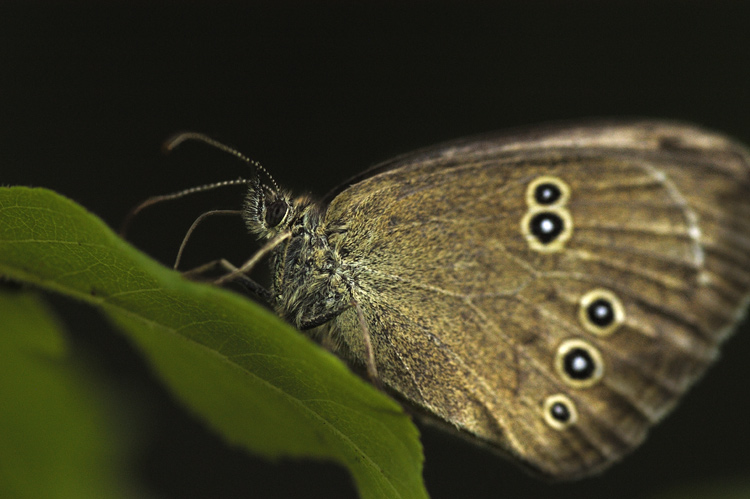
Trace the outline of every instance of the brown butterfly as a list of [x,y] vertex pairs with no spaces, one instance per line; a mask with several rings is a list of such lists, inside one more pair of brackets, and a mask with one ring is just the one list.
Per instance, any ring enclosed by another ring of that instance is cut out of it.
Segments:
[[[251,180],[243,215],[250,232],[270,241],[259,255],[271,251],[272,285],[270,291],[261,290],[281,316],[299,328],[324,339],[347,361],[367,368],[371,378],[420,411],[471,438],[494,447],[542,475],[559,479],[577,478],[605,468],[641,443],[650,427],[661,419],[716,358],[718,347],[744,315],[750,289],[750,152],[739,143],[689,125],[668,122],[640,121],[545,126],[507,134],[461,140],[403,155],[371,169],[317,202],[306,196],[295,197],[256,176]],[[224,279],[241,277],[257,258]]]

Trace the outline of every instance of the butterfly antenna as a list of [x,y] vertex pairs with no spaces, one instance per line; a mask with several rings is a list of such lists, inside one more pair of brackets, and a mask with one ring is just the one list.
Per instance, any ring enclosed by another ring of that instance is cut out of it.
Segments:
[[211,210],[213,211],[206,212],[200,215],[193,223],[185,235],[178,251],[173,267],[174,270],[177,270],[187,243],[192,234],[200,223],[209,216],[222,215],[241,215],[243,211],[237,210]]
[[156,196],[147,199],[131,210],[125,218],[118,233],[124,238],[129,228],[132,219],[142,210],[152,205],[162,202],[181,198],[195,193],[202,192],[218,188],[237,185],[247,185],[252,181],[240,178],[235,180],[230,180],[217,182],[189,188],[181,191],[169,194]]
[[205,143],[237,158],[263,172],[272,184],[276,192],[280,190],[278,185],[267,169],[257,161],[252,160],[237,150],[210,137],[204,134],[193,132],[183,132],[170,137],[163,145],[163,149],[167,154],[184,142],[189,140],[193,140]]

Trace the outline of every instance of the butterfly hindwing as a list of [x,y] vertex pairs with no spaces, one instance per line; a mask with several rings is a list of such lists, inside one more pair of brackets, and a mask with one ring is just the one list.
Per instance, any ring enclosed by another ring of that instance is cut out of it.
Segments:
[[[378,371],[383,383],[411,402],[463,432],[510,453],[540,473],[557,478],[574,478],[603,468],[640,443],[651,425],[660,420],[716,356],[717,348],[747,305],[750,275],[750,154],[738,144],[692,127],[668,123],[636,122],[543,129],[530,134],[462,141],[402,156],[338,193],[325,213],[323,228],[330,231],[331,245],[351,269],[352,297],[361,306],[373,343]],[[364,362],[362,329],[352,309],[332,320],[331,329],[355,359]]]

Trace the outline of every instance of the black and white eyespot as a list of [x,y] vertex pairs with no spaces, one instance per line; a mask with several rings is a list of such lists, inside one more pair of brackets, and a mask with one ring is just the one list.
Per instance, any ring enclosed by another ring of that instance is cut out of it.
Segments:
[[587,331],[600,336],[605,336],[615,332],[624,321],[625,314],[623,305],[619,298],[611,291],[604,289],[595,289],[585,294],[580,300],[578,317],[581,324]]
[[572,219],[567,209],[561,208],[554,209],[533,209],[529,210],[522,220],[521,227],[523,233],[532,249],[542,252],[552,252],[561,250],[566,242],[571,238],[573,228]]
[[539,212],[532,217],[529,222],[529,230],[541,243],[546,244],[552,242],[560,236],[565,230],[565,225],[564,221],[560,216],[553,212]]
[[267,228],[274,228],[281,224],[287,216],[289,209],[288,203],[282,199],[277,199],[272,201],[265,206],[264,222],[265,222]]
[[575,424],[578,419],[578,413],[574,402],[567,396],[563,394],[557,394],[548,397],[544,402],[542,410],[545,421],[553,428],[557,430],[564,430]]
[[562,179],[552,176],[542,176],[533,180],[527,188],[526,195],[526,199],[527,203],[530,208],[553,207],[558,207],[566,204],[570,196],[570,188]]
[[555,363],[555,367],[557,372],[564,382],[573,387],[578,388],[583,388],[591,386],[595,384],[602,378],[604,371],[604,363],[600,352],[592,345],[584,340],[576,339],[571,339],[563,342],[559,347],[556,354]]

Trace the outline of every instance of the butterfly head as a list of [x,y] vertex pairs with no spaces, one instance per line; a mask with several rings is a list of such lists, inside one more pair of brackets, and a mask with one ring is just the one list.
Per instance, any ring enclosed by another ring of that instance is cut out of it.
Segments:
[[290,192],[278,188],[275,183],[271,186],[264,184],[256,177],[251,183],[245,198],[243,213],[243,218],[249,231],[260,239],[269,239],[289,230],[295,233],[300,229],[308,229],[312,220],[319,217],[311,217],[312,212],[319,211],[313,209],[315,205],[308,196],[301,196],[293,198]]
[[273,187],[263,184],[257,176],[251,183],[245,198],[243,213],[243,218],[249,231],[260,238],[268,239],[289,228],[290,222],[294,217],[294,207],[289,193],[281,191],[274,185]]

